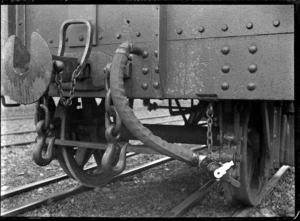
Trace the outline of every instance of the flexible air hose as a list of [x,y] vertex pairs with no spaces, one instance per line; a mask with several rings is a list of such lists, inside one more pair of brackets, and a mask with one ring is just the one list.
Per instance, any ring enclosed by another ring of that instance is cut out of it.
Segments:
[[187,148],[174,144],[169,143],[159,137],[154,135],[148,128],[144,127],[140,121],[136,117],[133,111],[130,107],[125,93],[124,85],[124,81],[123,81],[129,54],[132,50],[130,43],[123,43],[117,50],[113,58],[113,59],[110,71],[110,82],[111,94],[114,105],[121,119],[124,124],[133,135],[142,142],[154,150],[163,154],[171,157],[188,163],[192,165],[198,164],[198,155],[191,150]]

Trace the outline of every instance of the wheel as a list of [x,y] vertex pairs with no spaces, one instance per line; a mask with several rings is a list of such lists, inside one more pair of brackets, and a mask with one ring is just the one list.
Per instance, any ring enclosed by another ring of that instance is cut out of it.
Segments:
[[242,159],[240,163],[237,163],[236,173],[241,184],[241,188],[237,188],[228,183],[223,183],[226,197],[232,202],[246,205],[255,206],[259,204],[264,194],[264,188],[268,180],[270,169],[270,160],[268,151],[264,141],[263,140],[263,136],[262,121],[260,111],[260,102],[246,102],[246,104],[241,107],[240,116],[240,139],[241,141],[237,147]]
[[[114,177],[104,172],[101,165],[102,157],[104,153],[104,150],[99,150],[90,148],[76,147],[62,147],[59,148],[61,152],[60,163],[65,172],[85,186],[94,187],[106,184]],[[65,135],[65,139],[88,142],[98,142],[100,141],[97,135],[97,128],[99,123],[102,123],[104,114],[99,116],[104,110],[103,101],[98,107],[95,100],[96,99],[86,98],[82,98],[82,109],[77,109],[77,105],[75,101],[70,107],[57,107],[59,108],[63,108],[61,122],[61,133]],[[86,170],[89,165],[96,164],[96,168],[92,170]]]

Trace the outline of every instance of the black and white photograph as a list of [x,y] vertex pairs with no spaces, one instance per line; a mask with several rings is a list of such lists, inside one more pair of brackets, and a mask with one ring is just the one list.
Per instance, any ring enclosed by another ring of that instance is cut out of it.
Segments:
[[300,55],[295,51],[299,45],[300,13],[299,3],[288,1],[277,4],[264,3],[230,4],[217,2],[195,1],[191,3],[161,4],[150,1],[134,1],[121,4],[97,4],[66,1],[62,4],[42,4],[32,1],[9,1],[1,0],[1,217],[119,217],[168,218],[173,217],[216,218],[265,217],[297,219],[300,214],[299,194],[296,189],[299,160],[300,104],[296,102],[300,89],[296,83],[300,76]]

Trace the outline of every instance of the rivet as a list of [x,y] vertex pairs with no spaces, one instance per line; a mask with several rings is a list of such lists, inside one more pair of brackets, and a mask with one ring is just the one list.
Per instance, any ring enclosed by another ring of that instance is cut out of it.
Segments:
[[148,53],[145,49],[145,52],[144,50],[142,54],[143,58],[144,58],[148,57]]
[[222,83],[221,87],[223,90],[227,90],[229,88],[229,84],[227,82],[223,82],[225,83]]
[[249,52],[253,54],[256,53],[257,49],[258,48],[254,45],[253,45],[249,47]]
[[248,22],[246,26],[247,28],[248,29],[252,29],[253,27],[253,25],[250,21],[249,24]]
[[119,33],[117,33],[116,36],[117,39],[120,39],[121,38],[121,34]]
[[154,35],[158,36],[158,33],[157,33]]
[[250,83],[247,85],[247,89],[250,91],[254,90],[256,87],[254,83]]
[[83,41],[84,39],[83,35],[81,35],[78,37],[79,41]]
[[203,30],[205,30],[203,26],[200,26],[198,29],[198,31],[201,33],[205,31]]
[[158,89],[160,85],[159,82],[154,82],[153,85],[154,88],[157,89]]
[[142,73],[146,75],[147,73],[148,75],[149,69],[147,68],[143,68],[142,71]]
[[133,57],[133,54],[129,54],[128,56],[128,60],[132,61]]
[[222,68],[222,72],[224,73],[228,73],[230,69],[228,65],[224,65]]
[[227,31],[228,30],[228,26],[226,24],[222,26],[221,30],[223,31]]
[[146,83],[142,83],[142,86],[141,84],[142,89],[147,90],[148,88],[148,84]]
[[230,51],[230,50],[229,46],[226,46],[222,47],[221,51],[224,55],[229,53]]
[[155,72],[158,73],[159,73],[159,67],[157,65],[155,68]]
[[137,37],[140,37],[141,35],[140,31],[139,33],[138,31],[136,34]]
[[253,64],[251,65],[250,65],[248,69],[250,73],[255,73],[257,70],[257,65]]
[[50,44],[54,43],[53,42],[52,38],[50,41],[49,39]]
[[158,57],[158,52],[157,49],[154,53],[155,57]]
[[177,29],[177,34],[180,34],[178,35],[182,34],[182,29]]
[[21,20],[18,24],[21,26],[23,23]]
[[103,38],[102,34],[101,36],[100,34],[98,38],[100,39],[98,40],[100,40],[104,39]]
[[275,20],[274,22],[273,20],[273,25],[274,27],[278,27],[280,25],[280,21],[279,20]]

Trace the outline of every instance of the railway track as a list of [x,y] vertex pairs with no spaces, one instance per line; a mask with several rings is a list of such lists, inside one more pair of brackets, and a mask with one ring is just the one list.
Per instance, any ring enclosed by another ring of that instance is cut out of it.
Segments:
[[[67,198],[86,191],[92,190],[94,188],[90,188],[79,185],[79,186],[60,192],[26,204],[19,207],[8,210],[1,213],[1,216],[15,216],[29,211],[37,208],[50,202],[56,202],[63,199]],[[197,203],[200,203],[214,187],[218,181],[210,180],[185,199],[184,201],[179,204],[166,214],[165,213],[165,217],[180,217]],[[28,191],[63,180],[68,178],[66,175],[59,176],[50,178],[27,185],[20,188],[16,188],[1,194],[1,200],[5,199],[12,196],[23,193],[26,191]],[[126,178],[130,176],[135,175],[149,169],[156,167],[160,165],[175,160],[169,157],[165,157],[160,159],[159,159],[125,171],[121,174],[115,177],[111,182],[115,182]],[[265,196],[271,191],[282,176],[289,168],[289,166],[282,166],[278,171],[269,181],[265,190]],[[256,207],[245,207],[247,208],[237,209],[231,217],[247,217]],[[130,153],[126,155],[128,158],[132,156],[136,155],[136,153]],[[203,145],[202,146],[194,149],[195,150],[199,150],[204,148],[207,146]],[[89,170],[95,168],[94,166],[87,169]]]
[[[37,208],[50,202],[56,202],[58,201],[92,189],[79,185],[79,186],[45,197],[22,206],[5,211],[2,211],[1,216],[15,216]],[[197,203],[199,203],[204,200],[210,190],[211,191],[218,182],[214,180],[210,180],[185,199],[184,201],[179,204],[167,213],[166,212],[165,217],[180,217]],[[7,191],[1,193],[1,201],[10,197],[54,183],[56,183],[62,180],[68,179],[68,175],[60,175],[62,176],[53,177],[33,183]],[[123,179],[130,176],[135,175],[148,169],[153,168],[165,163],[172,161],[173,159],[169,157],[165,157],[158,160],[153,161],[126,171],[119,175],[114,178],[111,182],[115,182]],[[270,179],[266,187],[265,192],[265,196],[271,191],[282,176],[288,169],[288,166],[282,166],[278,172]],[[245,207],[247,208],[237,209],[231,217],[246,217],[256,208],[252,207]],[[159,119],[167,117],[171,117],[168,114],[159,116],[140,118],[140,120]],[[169,119],[164,121],[160,121],[160,123],[167,123],[172,122],[181,121],[181,119]],[[138,153],[128,153],[126,157],[130,157],[135,155]],[[22,134],[21,132],[14,134],[15,135]],[[87,169],[94,169],[94,166]],[[206,147],[204,145],[199,149]]]
[[[14,216],[28,211],[39,207],[45,204],[50,201],[53,202],[64,199],[64,198],[72,196],[75,194],[81,193],[84,191],[94,189],[92,188],[85,187],[81,185],[80,186],[55,194],[49,196],[44,198],[27,204],[13,209],[1,212],[1,216]],[[138,166],[132,169],[127,170],[120,174],[115,177],[111,182],[114,182],[125,178],[142,172],[149,169],[174,160],[170,157],[163,157],[163,158]],[[5,199],[14,195],[23,193],[30,190],[40,187],[43,185],[47,185],[67,178],[66,174],[65,176],[61,176],[53,178],[49,178],[45,180],[37,182],[34,184],[27,185],[27,187],[23,187],[10,190],[5,193],[1,194],[1,200]],[[199,147],[193,148],[194,151],[200,150],[206,147],[206,144]],[[134,155],[134,153],[131,153],[126,155],[130,157]],[[92,169],[96,167],[91,167],[88,169]]]

